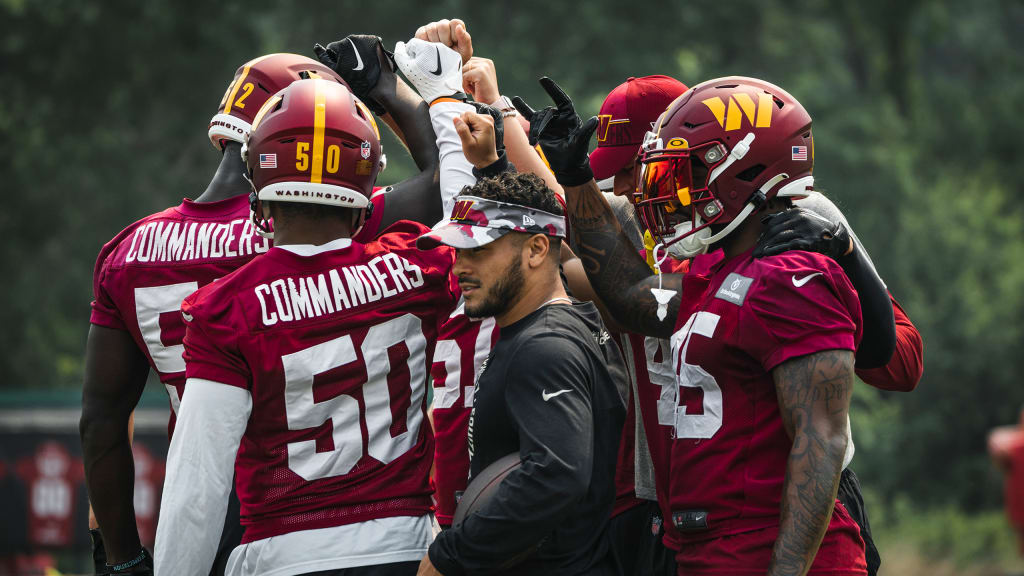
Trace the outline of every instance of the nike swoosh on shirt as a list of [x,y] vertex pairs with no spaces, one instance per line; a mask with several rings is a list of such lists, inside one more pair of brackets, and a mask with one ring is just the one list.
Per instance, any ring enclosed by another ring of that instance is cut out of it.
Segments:
[[435,49],[437,61],[436,66],[436,70],[429,72],[436,76],[441,76],[441,71],[440,50]]
[[349,39],[351,45],[356,57],[357,61],[357,66],[353,68],[353,71],[358,71],[363,69],[364,65],[358,50],[354,44],[353,40]]
[[556,397],[565,393],[573,391],[570,389],[563,389],[565,390],[560,390],[549,394],[545,391],[542,390],[542,399],[546,402],[552,398]]
[[194,319],[192,315],[182,311],[181,314],[184,319],[188,322],[192,322]]
[[822,273],[813,273],[800,279],[797,278],[796,275],[793,275],[792,280],[794,286],[799,288],[806,284],[809,280],[816,276],[822,275]]

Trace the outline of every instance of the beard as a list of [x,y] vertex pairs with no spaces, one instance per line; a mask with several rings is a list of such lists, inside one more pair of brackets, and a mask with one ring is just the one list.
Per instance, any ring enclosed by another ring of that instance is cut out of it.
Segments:
[[518,253],[511,261],[499,278],[483,297],[482,301],[472,304],[467,300],[465,304],[465,314],[471,318],[482,318],[498,316],[506,311],[517,301],[525,283],[520,258]]

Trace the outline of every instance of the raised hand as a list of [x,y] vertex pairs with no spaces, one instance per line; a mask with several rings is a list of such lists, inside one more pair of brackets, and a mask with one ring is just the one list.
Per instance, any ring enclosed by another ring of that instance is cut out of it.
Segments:
[[[454,125],[462,143],[463,152],[467,160],[477,169],[483,169],[499,160],[499,156],[496,145],[497,138],[495,120],[491,115],[483,114],[467,111],[454,119]],[[498,119],[502,118],[499,112]]]
[[496,102],[501,95],[498,86],[495,67],[493,61],[485,58],[474,57],[464,64],[462,69],[463,79],[463,90],[477,101],[488,104]]
[[541,77],[540,83],[555,104],[535,112],[527,103],[517,96],[512,99],[513,104],[530,124],[529,141],[531,145],[539,144],[559,184],[566,186],[581,186],[594,178],[589,163],[589,141],[598,125],[598,117],[592,117],[583,124],[574,108],[572,101],[554,81],[547,77]]
[[353,93],[378,115],[386,114],[383,106],[369,95],[376,86],[382,73],[382,60],[387,67],[386,73],[393,72],[393,62],[390,53],[384,48],[380,37],[371,35],[350,35],[341,40],[332,42],[325,47],[318,43],[314,45],[313,50],[318,60],[338,73],[349,86]]
[[469,62],[473,55],[472,39],[466,28],[465,23],[459,19],[444,19],[419,27],[416,32],[414,38],[430,42],[437,42],[452,48],[459,53],[464,64]]
[[427,41],[414,37],[408,43],[400,42],[396,43],[394,59],[399,69],[413,85],[426,102],[430,103],[439,98],[462,93],[462,57],[453,49],[441,43]]

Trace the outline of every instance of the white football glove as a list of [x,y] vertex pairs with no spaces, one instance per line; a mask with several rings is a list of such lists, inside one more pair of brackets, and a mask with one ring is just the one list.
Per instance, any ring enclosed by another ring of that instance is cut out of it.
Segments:
[[407,43],[397,42],[394,53],[394,60],[401,71],[428,104],[439,98],[451,96],[462,91],[462,56],[451,48],[442,44],[429,42],[414,38]]

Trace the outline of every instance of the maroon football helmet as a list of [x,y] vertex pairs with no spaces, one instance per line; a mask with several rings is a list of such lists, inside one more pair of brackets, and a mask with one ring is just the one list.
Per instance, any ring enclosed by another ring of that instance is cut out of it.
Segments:
[[343,80],[334,71],[320,63],[307,57],[288,53],[277,53],[259,57],[244,64],[237,70],[218,107],[218,111],[211,120],[208,133],[211,142],[218,150],[223,149],[223,140],[229,140],[244,143],[257,112],[269,98],[294,81],[306,78],[319,78],[332,79],[344,84]]
[[[742,77],[725,77],[701,83],[684,93],[666,109],[642,145],[636,204],[642,221],[656,241],[668,248],[685,239],[671,251],[680,256],[691,256],[702,252],[734,230],[748,216],[762,207],[767,200],[777,195],[800,197],[812,188],[813,147],[810,116],[795,98],[777,86],[757,79]],[[711,225],[718,231],[712,235]]]
[[242,149],[242,157],[246,162],[253,188],[251,199],[254,221],[261,232],[270,233],[270,226],[256,206],[256,200],[315,203],[348,208],[363,209],[368,207],[376,178],[384,163],[378,128],[369,110],[343,84],[323,79],[297,80],[268,100],[254,117],[250,137]]

